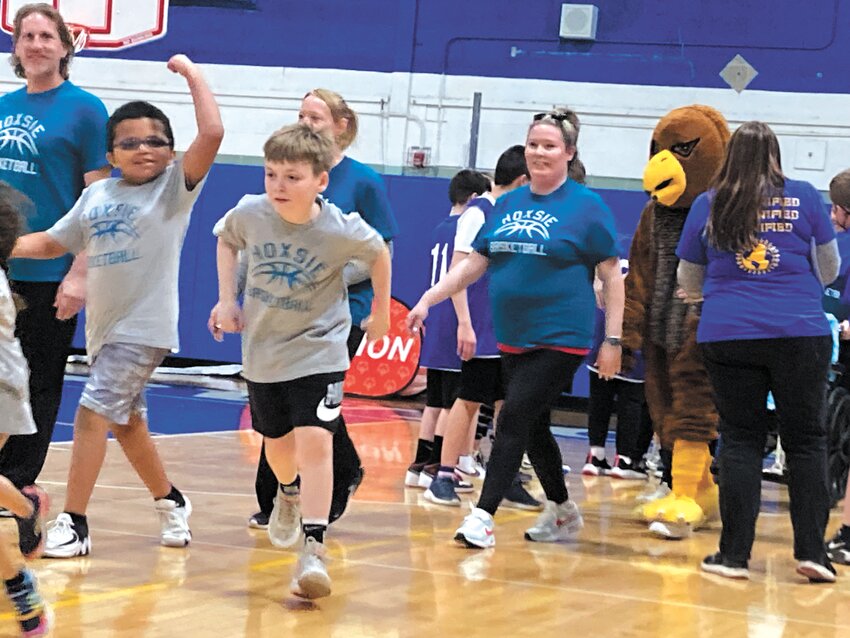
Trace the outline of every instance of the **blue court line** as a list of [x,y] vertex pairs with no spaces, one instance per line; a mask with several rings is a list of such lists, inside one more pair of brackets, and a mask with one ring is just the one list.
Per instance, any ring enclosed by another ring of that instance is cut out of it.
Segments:
[[[245,396],[238,392],[224,393],[194,386],[170,385],[157,383],[148,385],[146,394],[151,432],[158,434],[179,434],[232,431],[238,429],[241,414],[246,401]],[[85,383],[86,377],[66,375],[62,399],[52,442],[66,442],[72,440],[74,415]]]
[[[241,415],[247,400],[246,394],[238,391],[224,391],[195,386],[154,383],[147,386],[146,394],[151,432],[158,434],[180,434],[233,431],[238,429]],[[67,442],[72,440],[74,415],[87,377],[76,375],[66,375],[62,400],[52,440],[56,442]],[[586,428],[556,425],[552,429],[556,437],[577,440],[587,440]],[[419,415],[418,411],[403,408],[397,412],[409,413],[413,417]],[[614,442],[615,433],[611,432],[608,437],[609,442]]]

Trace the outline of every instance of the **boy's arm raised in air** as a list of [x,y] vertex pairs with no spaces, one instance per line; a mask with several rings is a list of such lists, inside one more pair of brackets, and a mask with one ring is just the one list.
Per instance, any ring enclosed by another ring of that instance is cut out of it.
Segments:
[[388,249],[384,246],[373,263],[370,272],[374,294],[371,313],[367,319],[365,325],[368,341],[375,341],[385,336],[389,329],[390,317],[391,271],[391,257]]
[[10,257],[15,258],[44,259],[52,259],[63,256],[69,252],[67,248],[55,240],[46,232],[36,232],[19,237],[16,242]]
[[191,190],[205,177],[213,163],[224,135],[224,130],[218,106],[213,95],[200,70],[186,55],[180,54],[171,57],[168,63],[168,69],[183,76],[188,84],[195,108],[197,131],[195,138],[183,156],[183,169],[187,187]]
[[208,323],[208,328],[215,339],[221,341],[225,332],[240,332],[244,325],[242,312],[237,302],[237,282],[236,278],[238,262],[237,250],[228,244],[219,237],[217,241],[217,266],[219,289],[219,302],[212,308]]

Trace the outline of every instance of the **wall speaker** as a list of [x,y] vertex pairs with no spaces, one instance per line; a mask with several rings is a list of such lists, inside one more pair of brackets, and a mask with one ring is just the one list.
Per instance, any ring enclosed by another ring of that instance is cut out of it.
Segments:
[[598,16],[598,7],[590,4],[571,4],[563,3],[561,9],[561,16],[559,36],[563,39],[576,40],[586,40],[593,41],[596,39],[596,35]]

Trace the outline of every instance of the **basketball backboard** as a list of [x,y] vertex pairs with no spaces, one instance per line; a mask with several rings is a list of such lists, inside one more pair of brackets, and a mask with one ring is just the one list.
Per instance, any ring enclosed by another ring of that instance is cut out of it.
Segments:
[[[152,40],[163,37],[167,31],[168,0],[53,0],[48,3],[60,12],[74,34],[77,51],[86,48],[91,49],[122,50]],[[7,33],[12,34],[14,29],[14,17],[17,11],[33,0],[0,0],[0,28]]]

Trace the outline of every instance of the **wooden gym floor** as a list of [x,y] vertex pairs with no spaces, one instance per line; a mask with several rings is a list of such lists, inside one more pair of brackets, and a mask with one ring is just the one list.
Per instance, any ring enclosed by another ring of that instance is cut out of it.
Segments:
[[[297,553],[272,548],[264,532],[247,529],[247,517],[256,509],[252,486],[259,443],[253,433],[210,419],[210,432],[160,436],[157,443],[173,482],[193,499],[193,544],[184,550],[159,547],[157,521],[148,495],[113,441],[89,511],[94,551],[90,557],[68,560],[43,560],[33,563],[44,594],[56,611],[56,637],[274,637],[323,638],[451,636],[574,636],[771,638],[850,636],[850,579],[845,571],[835,586],[811,586],[795,575],[785,489],[766,484],[750,582],[732,582],[700,573],[699,559],[716,549],[717,526],[679,543],[652,538],[629,514],[640,484],[579,476],[587,444],[580,430],[561,439],[566,461],[575,469],[567,481],[585,516],[586,527],[576,544],[528,544],[521,535],[536,515],[502,508],[497,516],[497,548],[485,551],[464,550],[450,540],[466,510],[424,504],[420,491],[401,486],[416,440],[418,410],[347,398],[346,417],[368,473],[346,515],[328,536],[333,594],[313,604],[292,597],[287,586]],[[53,499],[52,514],[61,511],[71,444],[54,443],[41,480]],[[0,602],[0,635],[17,636],[10,607]],[[153,419],[190,420],[177,410]]]

